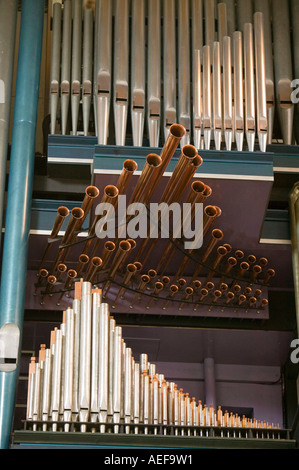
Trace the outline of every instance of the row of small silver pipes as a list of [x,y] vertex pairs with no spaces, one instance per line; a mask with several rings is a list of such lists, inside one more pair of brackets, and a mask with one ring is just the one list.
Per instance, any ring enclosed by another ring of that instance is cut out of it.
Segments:
[[[269,430],[279,428],[272,424],[254,419],[242,418],[235,414],[222,411],[220,405],[216,411],[213,406],[208,407],[192,398],[174,383],[166,381],[164,375],[157,372],[155,364],[149,362],[147,354],[141,354],[139,363],[134,358],[131,348],[127,347],[122,335],[122,327],[116,325],[115,319],[109,314],[109,305],[102,302],[102,294],[100,289],[93,289],[90,282],[81,281],[75,283],[75,294],[72,306],[65,311],[62,324],[51,332],[50,348],[42,344],[38,360],[32,357],[29,367],[27,410],[26,421],[32,422],[33,430],[58,431],[62,428],[64,432],[70,431],[72,422],[80,422],[80,432],[86,432],[88,422],[92,430],[96,431],[96,422],[100,432],[106,432],[109,427],[107,423],[112,423],[112,432],[119,433],[120,424],[124,423],[126,433],[156,433],[159,425],[176,425],[175,434],[195,433],[200,431],[182,429],[178,426],[221,426],[229,428],[249,428]],[[237,436],[232,432],[231,437]],[[165,427],[164,434],[168,433]]]
[[[177,121],[187,129],[181,145],[193,143],[197,149],[208,149],[213,148],[231,150],[233,145],[238,151],[248,148],[252,152],[257,138],[259,150],[265,151],[267,142],[272,142],[272,132],[274,119],[274,81],[273,74],[269,77],[272,61],[268,38],[270,15],[262,4],[268,2],[256,2],[256,13],[241,16],[239,29],[232,31],[229,26],[232,12],[228,2],[217,3],[212,0],[205,1],[199,0],[162,0],[117,0],[113,3],[109,0],[96,0],[94,9],[82,8],[82,0],[64,0],[63,4],[54,2],[53,7],[50,104],[51,134],[55,134],[59,119],[61,134],[86,135],[95,132],[99,144],[107,145],[108,140],[111,105],[113,107],[114,145],[126,144],[128,114],[131,114],[132,139],[134,146],[143,146],[146,123],[149,147],[159,147],[159,142],[165,140],[170,126]],[[83,128],[77,127],[81,108],[83,117]],[[236,3],[242,11],[246,2],[242,0]],[[286,115],[285,96],[281,108]],[[71,125],[68,131],[69,110],[71,115]],[[92,119],[95,125],[94,132],[90,127]],[[218,22],[214,21],[217,10]]]

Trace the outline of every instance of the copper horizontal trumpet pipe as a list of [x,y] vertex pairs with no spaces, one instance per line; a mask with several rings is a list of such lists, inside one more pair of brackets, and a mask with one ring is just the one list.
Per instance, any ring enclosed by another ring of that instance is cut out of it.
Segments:
[[84,211],[78,207],[74,207],[71,212],[71,217],[70,219],[64,235],[61,241],[60,247],[52,268],[52,273],[55,272],[57,266],[63,255],[65,260],[66,255],[69,251],[70,247],[64,247],[72,242],[77,232],[81,227],[84,215]]
[[126,159],[123,163],[123,168],[121,173],[116,184],[117,189],[118,187],[119,194],[124,194],[131,179],[135,171],[137,170],[138,166],[136,162],[134,160],[130,159]]
[[170,126],[168,135],[165,141],[162,149],[160,155],[162,161],[161,165],[157,171],[156,178],[153,182],[152,186],[149,191],[149,198],[151,197],[158,184],[161,177],[166,169],[178,146],[181,140],[186,134],[186,129],[180,124],[175,123]]
[[[158,280],[155,284],[155,286],[153,294],[154,296],[159,294],[163,289],[164,287],[163,283],[159,281]],[[148,309],[149,309],[151,305],[154,300],[154,297],[151,297],[151,298],[148,303],[146,307]]]
[[[135,240],[133,239],[132,239],[129,238],[125,240],[130,243],[131,247],[131,251],[132,251],[136,248],[136,244],[137,244]],[[121,264],[120,264],[118,269],[121,270],[123,269],[124,263],[123,261]]]
[[243,304],[246,300],[246,296],[244,294],[240,294],[242,295],[239,295],[238,300],[238,305],[239,305]]
[[[194,289],[189,286],[188,285],[185,289],[185,294],[183,298],[183,301],[184,301],[188,300],[193,294],[194,291],[192,290]],[[179,306],[179,310],[182,310],[184,303],[184,302],[181,302]]]
[[249,267],[249,265],[246,261],[240,263],[239,270],[236,277],[238,278],[234,280],[232,286],[236,284],[238,281],[242,279],[245,272],[248,271]]
[[45,250],[39,266],[40,270],[42,265],[43,266],[45,260],[52,246],[53,242],[52,240],[55,240],[58,235],[60,229],[65,219],[69,214],[69,210],[68,208],[64,206],[60,206],[57,210],[57,214],[55,219],[51,233],[49,236],[50,242],[49,240]]
[[222,290],[220,291],[225,292],[228,288],[228,284],[227,284],[223,282],[222,281],[219,285],[219,290]]
[[262,267],[258,265],[254,265],[253,268],[251,275],[250,281],[253,283],[255,282],[258,276],[262,271]]
[[101,268],[102,266],[102,259],[99,257],[93,257],[90,261],[87,269],[85,277],[85,281],[93,282],[91,281],[93,281],[96,274]]
[[236,284],[232,286],[232,289],[235,294],[238,294],[241,290],[241,286],[238,284]]
[[[119,192],[117,187],[113,185],[107,185],[104,189],[104,193],[100,203],[108,203],[115,208],[117,207],[118,199]],[[98,222],[103,216],[103,214],[96,214],[94,218],[88,233],[88,238],[85,243],[83,248],[82,253],[87,254],[90,247],[93,243],[96,231],[96,226]],[[95,256],[96,252],[99,248],[102,242],[102,238],[97,238],[91,257]]]
[[82,203],[81,208],[84,212],[83,222],[85,220],[90,210],[95,199],[99,196],[100,192],[98,188],[95,186],[88,186],[85,191],[85,196]]
[[252,290],[252,288],[248,286],[246,288],[245,286],[244,293],[246,296],[247,296],[251,294]]
[[220,283],[223,282],[230,273],[234,267],[237,263],[237,259],[234,257],[229,257],[227,260],[227,262],[226,267],[222,276],[221,277]]
[[107,295],[111,285],[111,279],[115,279],[114,278],[120,266],[129,254],[131,250],[131,245],[128,241],[124,240],[122,240],[119,244],[118,249],[116,253],[109,271],[108,276],[109,279],[105,282],[103,289],[103,292],[105,288],[106,290],[105,295]]
[[252,254],[250,254],[249,256],[248,254],[247,260],[249,264],[254,264],[256,261],[256,256]]
[[[129,263],[126,268],[126,274],[125,274],[123,282],[124,286],[127,286],[129,283],[133,275],[136,273],[137,269],[136,265],[131,263]],[[115,308],[117,301],[119,298],[119,297],[123,298],[122,296],[126,289],[125,287],[121,287],[118,292],[113,303],[112,308]]]
[[61,275],[65,272],[66,272],[67,268],[67,266],[63,263],[59,263],[61,264],[58,264],[57,268],[57,272],[56,277],[57,281],[60,280]]
[[104,247],[100,257],[101,257],[103,263],[102,268],[103,270],[106,269],[109,262],[114,251],[115,251],[116,247],[115,243],[111,241],[106,241],[104,245]]
[[250,297],[249,302],[249,308],[252,308],[256,303],[257,299],[254,297]]
[[261,296],[262,292],[262,290],[260,289],[256,289],[254,295],[254,297],[259,298]]
[[198,168],[202,165],[203,161],[202,157],[197,154],[189,163],[186,167],[182,169],[182,173],[167,201],[169,204],[173,202],[177,202],[180,200]]
[[[213,294],[212,303],[215,304],[216,304],[221,297],[222,295],[222,291],[220,290],[215,290],[215,292]],[[209,308],[209,311],[211,311],[213,307],[213,306],[212,304]]]
[[124,240],[120,241],[119,246],[109,272],[109,278],[114,278],[118,269],[120,265],[128,255],[132,249],[131,246],[130,242],[126,241],[127,240]]
[[[209,293],[209,292],[206,288],[202,288],[200,291],[200,296],[199,294],[198,302],[201,302],[202,302],[202,301]],[[194,306],[194,309],[192,310],[196,311],[199,305],[198,303]]]
[[203,221],[203,237],[205,236],[208,231],[211,227],[215,220],[215,219],[221,215],[221,209],[217,206],[216,206],[209,205],[204,208]]
[[226,249],[227,250],[227,254],[229,254],[232,250],[232,246],[228,243],[224,243],[223,245]]
[[76,269],[78,275],[83,271],[85,266],[88,264],[89,260],[89,256],[85,254],[81,254],[79,257],[79,260]]
[[36,284],[35,285],[36,288],[34,294],[35,296],[39,287],[40,288],[41,287],[48,276],[49,274],[47,269],[43,268],[39,270],[38,279]]
[[150,276],[146,275],[148,274],[143,274],[142,276],[141,274],[141,279],[139,284],[137,288],[137,292],[138,291],[135,295],[131,303],[130,308],[133,308],[133,306],[136,300],[139,299],[140,299],[141,295],[140,293],[141,293],[146,289],[147,285],[150,281]]
[[71,211],[71,218],[69,222],[64,235],[61,241],[61,246],[66,245],[71,242],[71,240],[75,232],[81,227],[83,220],[84,216],[84,212],[81,208],[77,207],[74,207]]
[[235,294],[231,291],[229,291],[226,295],[226,297],[225,304],[229,304],[235,297]]
[[76,270],[70,269],[67,273],[67,277],[63,287],[63,291],[64,290],[59,297],[56,304],[59,305],[61,300],[65,294],[66,293],[67,296],[69,296],[65,291],[71,288],[72,284],[73,284],[74,280],[77,276],[77,274]]
[[149,153],[146,158],[146,162],[142,171],[139,177],[130,200],[129,205],[135,202],[147,203],[149,199],[149,195],[152,188],[152,185],[156,178],[158,169],[162,164],[162,160],[160,156],[154,153]]
[[258,264],[263,267],[267,265],[268,263],[268,259],[264,257],[262,257],[259,259],[259,263]]
[[166,286],[168,283],[169,285],[170,279],[168,276],[162,276],[162,279],[161,280],[164,286]]
[[[170,194],[167,200],[163,200],[163,195],[161,201],[163,202],[167,202],[168,204],[179,201],[181,197],[197,169],[202,163],[202,159],[199,155],[195,155],[195,157],[190,162],[185,169],[182,170],[182,174],[177,182],[172,185],[171,189]],[[144,239],[144,241],[139,250],[138,256],[140,256],[143,252],[148,243],[151,242],[150,248],[147,250],[145,258],[143,260],[144,265],[151,254],[153,250],[156,245],[158,239],[154,240],[150,238]],[[160,215],[159,222],[159,236],[161,232],[160,224],[163,223]]]
[[[168,298],[170,299],[174,297],[178,291],[179,289],[177,285],[173,284],[172,284],[169,289],[169,293]],[[162,309],[165,310],[167,305],[168,305],[169,301],[170,300],[166,300],[163,305]]]
[[50,235],[49,238],[52,239],[56,238],[63,223],[65,219],[69,214],[69,210],[68,208],[64,206],[60,206],[59,208],[58,206],[56,218]]
[[222,295],[222,291],[220,290],[215,290],[215,291],[213,295],[213,302],[217,302],[218,300]]
[[157,275],[157,271],[153,269],[149,269],[148,271],[148,275],[152,281]]
[[263,298],[259,306],[259,308],[263,308],[262,309],[266,307],[268,304],[268,300],[264,298]]
[[223,237],[223,232],[219,229],[213,229],[211,237],[209,242],[207,246],[201,259],[201,264],[197,268],[194,273],[192,279],[193,280],[198,277],[199,274],[202,268],[204,263],[205,263],[212,252],[216,245]]
[[43,304],[44,303],[44,299],[46,295],[50,295],[54,285],[55,285],[56,281],[56,277],[53,275],[49,275],[47,279],[47,283],[45,291],[42,296],[41,298],[41,302],[39,303]]
[[209,291],[213,290],[215,286],[214,287],[214,283],[209,281],[209,282],[206,283],[205,288]]
[[227,254],[227,250],[225,246],[224,245],[217,247],[217,255],[215,259],[212,264],[211,268],[206,278],[206,282],[210,281],[214,276],[216,270],[223,258]]
[[192,283],[194,291],[197,292],[199,288],[200,289],[202,285],[202,284],[200,280],[193,280]]
[[182,289],[186,284],[186,280],[182,278],[179,278],[181,279],[177,279],[179,280],[177,281],[179,289]]
[[243,259],[244,257],[244,252],[241,250],[236,250],[235,253],[235,257],[239,260]]
[[[211,226],[216,217],[221,213],[221,211],[218,207],[214,206],[206,206],[204,210],[203,223],[203,238]],[[191,262],[191,258],[189,256],[185,256],[182,261],[178,270],[175,276],[177,277],[183,274],[185,271],[189,263]],[[194,250],[195,249],[192,249],[187,251],[191,255]]]
[[198,154],[197,149],[192,145],[183,145],[183,147],[181,150],[180,156],[169,180],[164,191],[160,200],[162,202],[167,202],[171,199],[171,195],[175,189],[178,183],[180,183],[182,175],[184,171],[187,167]]
[[269,269],[268,269],[265,277],[263,281],[262,280],[262,284],[264,284],[264,285],[268,283],[271,278],[275,276],[275,270],[271,268]]

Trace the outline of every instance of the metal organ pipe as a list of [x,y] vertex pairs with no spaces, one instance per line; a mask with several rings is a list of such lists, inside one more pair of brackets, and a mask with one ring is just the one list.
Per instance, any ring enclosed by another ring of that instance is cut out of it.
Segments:
[[[120,433],[122,424],[125,434],[156,434],[158,430],[157,426],[163,426],[163,436],[173,431],[173,425],[175,435],[183,434],[192,432],[199,436],[203,429],[199,426],[228,426],[222,420],[223,414],[219,405],[216,412],[214,365],[213,359],[207,357],[204,362],[206,391],[209,407],[192,398],[173,382],[167,382],[163,374],[157,373],[156,364],[150,363],[146,353],[140,354],[138,362],[134,357],[132,349],[126,344],[122,335],[122,327],[116,325],[115,320],[110,316],[108,304],[102,302],[100,289],[93,290],[89,282],[82,281],[76,283],[76,294],[72,307],[67,309],[61,326],[52,331],[50,347],[46,350],[46,345],[41,345],[38,358],[32,358],[29,365],[29,382],[26,419],[28,424],[32,423],[33,430],[39,430],[40,420],[43,431],[59,431],[70,432],[73,426],[79,426],[81,431]],[[256,427],[256,423],[249,420],[237,421],[237,415],[232,415],[236,422],[233,427]],[[267,423],[263,427],[271,429],[271,424]]]

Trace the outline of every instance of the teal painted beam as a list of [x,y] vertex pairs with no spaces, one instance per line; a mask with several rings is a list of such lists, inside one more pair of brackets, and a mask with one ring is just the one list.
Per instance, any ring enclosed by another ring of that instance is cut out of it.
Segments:
[[[20,36],[14,114],[7,201],[0,296],[0,336],[2,345],[0,363],[0,448],[8,448],[13,422],[15,399],[19,368],[19,359],[23,324],[26,274],[33,180],[38,102],[44,15],[44,0],[22,0],[22,7]],[[16,341],[15,362],[11,367],[10,371],[5,370],[6,358],[10,359],[10,345]],[[7,325],[13,327],[7,329]]]

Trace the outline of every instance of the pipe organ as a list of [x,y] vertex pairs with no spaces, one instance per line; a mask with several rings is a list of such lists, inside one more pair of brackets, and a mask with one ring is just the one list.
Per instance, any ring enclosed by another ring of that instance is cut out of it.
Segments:
[[109,303],[103,302],[101,289],[93,288],[91,282],[81,280],[75,283],[75,294],[72,304],[63,314],[63,322],[51,332],[49,346],[42,344],[37,358],[32,357],[29,366],[29,381],[27,403],[26,428],[35,431],[113,433],[140,434],[156,434],[180,436],[208,436],[211,428],[217,429],[220,437],[243,437],[277,439],[283,438],[283,430],[276,425],[261,419],[251,419],[209,404],[205,404],[193,397],[157,370],[156,364],[150,362],[146,353],[142,353],[137,361],[133,350],[127,346],[122,335],[122,327],[117,325],[110,313]]
[[288,2],[251,1],[223,2],[195,0],[188,1],[130,0],[99,0],[82,4],[82,0],[66,0],[53,3],[52,45],[50,101],[51,134],[95,135],[99,144],[125,145],[158,147],[164,144],[171,125],[178,122],[187,130],[181,145],[191,143],[198,149],[266,151],[266,144],[282,142],[287,145],[296,143],[297,137],[297,125],[296,102],[293,98],[296,86],[294,71],[298,68],[295,36],[290,35],[291,25],[295,31],[298,20],[296,2],[291,0],[290,13]]
[[[117,208],[119,193],[125,194],[137,168],[136,162],[127,159],[116,184],[102,188],[88,186],[81,206],[69,210],[65,207],[59,207],[37,276],[34,293],[45,305],[50,297],[59,305],[64,297],[70,306],[64,311],[62,325],[51,332],[50,348],[42,345],[38,360],[32,357],[29,369],[29,382],[26,427],[34,431],[91,432],[110,433],[182,435],[205,436],[213,426],[222,437],[248,436],[278,438],[283,430],[262,420],[250,419],[192,398],[175,383],[167,380],[148,359],[147,353],[141,354],[139,363],[122,337],[122,327],[117,325],[110,311],[124,305],[133,312],[137,305],[145,311],[180,311],[195,315],[203,311],[205,315],[252,317],[259,318],[267,311],[267,287],[275,272],[265,257],[258,258],[252,253],[246,254],[224,240],[224,232],[216,227],[217,220],[221,215],[221,208],[208,203],[212,188],[194,177],[196,169],[201,165],[202,160],[193,144],[184,144],[180,151],[180,155],[159,202],[189,202],[190,218],[194,217],[195,204],[203,204],[202,228],[204,245],[198,249],[185,250],[176,225],[157,266],[152,266],[150,255],[158,242],[162,241],[163,215],[157,228],[158,238],[152,238],[150,228],[145,239],[135,240],[118,235],[105,239],[98,238],[97,225],[104,216],[94,210],[97,200],[109,203],[109,208]],[[173,124],[160,154],[149,154],[127,201],[150,203],[155,188],[159,183],[167,165],[187,131],[181,124]],[[71,253],[79,245],[81,253],[74,269],[68,267]],[[168,271],[168,263],[174,255],[179,261],[177,271],[174,275]],[[195,262],[195,269],[186,277],[186,269]],[[92,215],[88,228],[84,229],[82,222]],[[125,225],[129,225],[132,215],[126,214]],[[87,236],[81,240],[78,235],[85,230]],[[61,227],[66,220],[66,230],[61,234]]]

